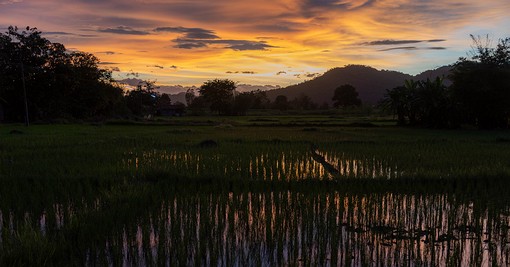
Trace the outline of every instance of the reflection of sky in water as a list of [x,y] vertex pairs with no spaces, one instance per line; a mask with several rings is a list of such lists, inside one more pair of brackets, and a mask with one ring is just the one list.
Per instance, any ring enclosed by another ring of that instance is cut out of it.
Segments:
[[[85,265],[93,265],[105,257],[110,263],[115,255],[119,255],[123,265],[225,265],[229,266],[264,265],[367,265],[401,266],[406,265],[445,266],[452,264],[458,266],[506,266],[510,257],[510,210],[508,206],[497,209],[481,202],[461,200],[451,195],[408,195],[389,193],[379,194],[301,193],[285,191],[261,193],[198,193],[185,192],[167,195],[157,207],[147,207],[147,212],[134,221],[125,222],[111,232],[96,250],[96,257],[88,257]],[[75,214],[71,204],[59,205],[52,207],[40,215],[25,213],[20,216],[11,212],[0,212],[0,230],[4,238],[28,220],[44,233],[51,233],[64,227]],[[90,206],[91,211],[103,209],[98,200],[98,205]]]
[[123,162],[124,167],[132,168],[137,171],[156,167],[169,170],[175,173],[182,173],[191,176],[209,175],[214,174],[229,177],[240,177],[246,179],[272,181],[285,181],[300,180],[308,178],[330,179],[335,176],[371,178],[394,178],[400,176],[401,172],[397,171],[397,167],[374,157],[356,158],[348,156],[342,153],[316,151],[335,169],[334,175],[322,164],[314,159],[312,151],[307,149],[300,150],[268,151],[261,150],[253,153],[229,154],[219,151],[211,153],[201,153],[186,151],[175,151],[157,150],[127,153]]

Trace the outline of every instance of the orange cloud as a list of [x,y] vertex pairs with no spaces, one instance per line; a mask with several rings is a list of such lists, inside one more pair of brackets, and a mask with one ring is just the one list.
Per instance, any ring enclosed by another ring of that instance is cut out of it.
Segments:
[[[0,0],[0,29],[13,24],[22,27],[27,25],[34,26],[47,33],[46,37],[55,42],[62,42],[68,47],[96,54],[102,61],[115,64],[116,75],[121,78],[131,71],[164,84],[198,85],[210,78],[232,78],[244,83],[285,85],[301,81],[297,78],[347,64],[362,64],[414,73],[433,67],[453,62],[470,48],[469,33],[491,33],[498,37],[510,36],[510,20],[507,16],[510,5],[509,0],[489,0],[481,2],[473,0],[429,1],[399,0],[242,0],[235,1],[225,0],[137,0],[133,1],[113,0],[40,0],[36,1]],[[250,70],[250,75],[233,75],[232,70]]]

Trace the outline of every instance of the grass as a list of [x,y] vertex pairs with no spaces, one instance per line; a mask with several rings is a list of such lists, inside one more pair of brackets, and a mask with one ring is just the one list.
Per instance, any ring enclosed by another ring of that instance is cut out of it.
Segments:
[[[207,264],[277,264],[334,265],[379,263],[397,265],[437,265],[447,258],[455,265],[476,265],[489,258],[500,265],[509,252],[506,248],[510,226],[510,201],[507,195],[510,183],[510,131],[449,131],[384,127],[385,121],[357,124],[364,120],[326,116],[296,116],[274,117],[252,116],[240,118],[180,118],[151,125],[136,125],[120,122],[98,125],[38,125],[28,128],[17,125],[1,125],[0,133],[0,264],[41,265],[122,264],[123,259],[133,263],[184,265]],[[41,233],[41,214],[45,214],[45,231]],[[315,152],[327,163],[329,167],[313,158]],[[487,245],[490,253],[482,253]],[[467,256],[468,247],[473,253]]]

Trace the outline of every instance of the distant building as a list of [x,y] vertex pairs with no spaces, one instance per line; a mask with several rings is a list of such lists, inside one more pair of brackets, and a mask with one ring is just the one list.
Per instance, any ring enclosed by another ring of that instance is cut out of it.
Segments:
[[185,105],[182,103],[178,102],[175,104],[159,103],[157,106],[157,115],[162,116],[184,116],[186,109]]

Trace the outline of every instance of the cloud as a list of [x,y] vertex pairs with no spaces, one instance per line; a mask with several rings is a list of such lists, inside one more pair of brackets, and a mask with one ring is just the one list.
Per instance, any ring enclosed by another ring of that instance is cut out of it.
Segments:
[[178,67],[174,65],[170,66],[171,69],[177,69]]
[[164,69],[164,66],[158,65],[151,65],[146,67],[151,67],[155,68]]
[[343,1],[335,0],[302,0],[300,8],[302,14],[306,17],[317,17],[326,11],[343,12],[358,10],[364,8],[369,7],[375,4],[377,0],[341,0]]
[[195,28],[175,27],[159,27],[153,30],[156,32],[164,32],[179,33],[183,34],[183,37],[189,39],[219,39],[220,37],[216,35],[214,31],[200,28]]
[[190,40],[180,39],[176,39],[172,41],[176,43],[175,48],[186,49],[191,49],[207,47],[207,44],[198,40]]
[[112,55],[117,54],[116,52],[112,51],[99,51],[101,52],[96,52],[97,54],[101,54]]
[[288,73],[284,71],[280,71],[275,74],[277,75],[281,75],[286,74]]
[[274,48],[275,46],[270,45],[265,41],[236,40],[224,40],[214,32],[216,31],[200,28],[189,28],[180,26],[178,27],[159,27],[153,30],[156,32],[162,32],[179,33],[182,35],[172,40],[175,44],[174,48],[187,49],[205,48],[211,45],[219,45],[223,46],[222,48],[238,51],[257,50],[266,50],[269,48]]
[[365,43],[362,44],[372,46],[379,45],[394,45],[409,44],[420,43],[424,41],[418,40],[376,40],[378,41],[373,41]]
[[308,73],[300,74],[294,74],[293,76],[299,79],[300,78],[315,78],[321,75],[320,73],[312,73],[306,72]]
[[74,35],[76,34],[65,32],[60,32],[56,31],[54,32],[48,31],[50,32],[42,32],[42,35]]
[[307,78],[314,78],[321,75],[319,74],[321,73],[307,73],[303,75]]
[[300,31],[300,24],[294,23],[279,23],[277,24],[268,24],[258,25],[254,27],[254,29],[266,32],[277,33],[288,33]]
[[384,49],[378,50],[379,51],[385,51],[402,50],[415,50],[419,48],[412,46],[408,46],[406,47],[396,47]]
[[113,72],[120,72],[121,71],[119,67],[112,67],[110,70]]
[[50,35],[53,36],[70,36],[87,37],[97,37],[97,35],[79,34],[72,33],[59,31],[46,31],[48,32],[43,32],[40,34],[48,36]]
[[124,26],[119,26],[115,28],[105,28],[96,30],[99,32],[116,34],[131,35],[149,35],[150,33],[146,31],[144,31],[136,30],[130,27]]
[[0,5],[7,5],[11,4],[20,3],[24,1],[22,0],[8,0],[4,1],[0,1]]
[[266,50],[269,48],[275,48],[275,46],[270,45],[263,41],[236,40],[221,40],[193,39],[177,38],[172,41],[177,44],[174,46],[177,48],[187,49],[202,48],[207,47],[210,45],[223,45],[223,48],[231,49],[236,51],[257,50]]
[[445,50],[448,48],[442,47],[419,47],[411,46],[407,46],[405,47],[396,47],[384,49],[379,50],[377,50],[382,52],[386,51],[401,50]]
[[121,63],[109,62],[101,62],[97,64],[102,65],[117,65]]
[[443,42],[447,40],[443,39],[439,39],[423,40],[392,40],[389,39],[385,40],[378,40],[369,42],[361,43],[364,45],[374,46],[379,45],[393,45],[412,44],[428,42],[430,43]]
[[447,40],[445,39],[434,39],[426,41],[430,43],[431,42],[443,42]]
[[252,75],[257,73],[253,71],[228,71],[225,73],[230,74],[250,74]]

